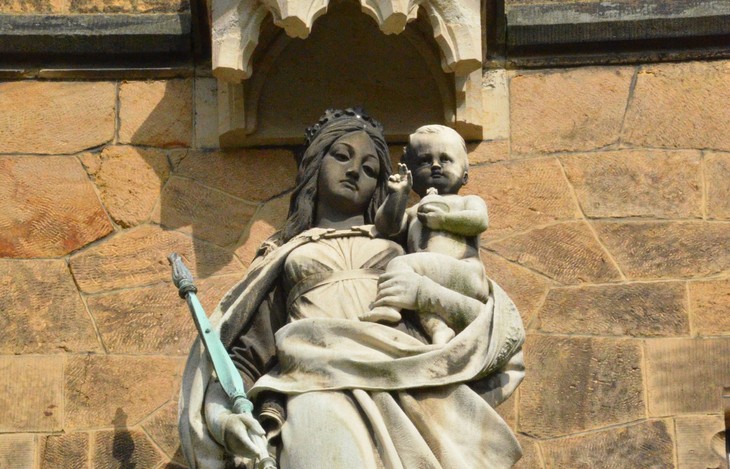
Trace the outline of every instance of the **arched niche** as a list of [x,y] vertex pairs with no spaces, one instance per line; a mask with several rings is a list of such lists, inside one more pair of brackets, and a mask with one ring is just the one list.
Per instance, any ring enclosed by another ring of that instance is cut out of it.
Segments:
[[269,15],[261,20],[256,48],[249,60],[250,76],[240,83],[230,82],[231,76],[227,71],[219,75],[219,134],[222,147],[301,143],[304,128],[316,121],[326,108],[360,105],[375,117],[383,122],[389,142],[401,142],[418,126],[428,123],[441,123],[454,126],[467,138],[481,139],[481,68],[464,76],[445,71],[444,56],[433,30],[432,21],[425,8],[411,10],[414,16],[400,34],[383,34],[382,27],[368,10],[352,1],[337,1],[329,4],[328,11],[316,21],[305,39],[290,37],[285,30],[275,26],[276,15]]

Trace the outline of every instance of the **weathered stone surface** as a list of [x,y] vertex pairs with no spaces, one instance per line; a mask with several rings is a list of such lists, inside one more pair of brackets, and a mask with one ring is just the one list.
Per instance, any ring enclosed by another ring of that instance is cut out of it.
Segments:
[[[106,348],[110,353],[131,354],[149,353],[169,355],[187,355],[191,344],[196,335],[195,326],[186,303],[179,297],[177,289],[171,284],[164,283],[156,286],[130,289],[116,293],[93,296],[86,299]],[[213,277],[196,283],[200,293],[200,298],[206,312],[212,313],[217,303],[230,288],[241,278],[238,274],[220,277]]]
[[468,143],[467,146],[469,161],[470,165],[495,162],[509,159],[509,140],[491,140],[477,143]]
[[654,340],[647,341],[646,350],[648,397],[648,407],[650,416],[664,416],[695,412],[716,413],[721,412],[721,398],[722,388],[730,382],[730,338],[716,339],[688,339]]
[[213,78],[199,78],[195,78],[195,120],[194,124],[195,132],[195,148],[219,148],[218,127],[217,98],[217,79]]
[[39,81],[18,81],[0,84],[0,107],[3,111],[0,117],[0,153],[26,153],[59,154],[73,153],[108,142],[114,137],[115,88],[113,83],[101,82],[61,82]]
[[0,257],[52,257],[64,255],[106,235],[113,229],[102,207],[86,174],[77,159],[69,157],[27,157],[10,156],[0,158]]
[[694,282],[689,284],[690,305],[694,331],[701,335],[719,335],[730,334],[730,279]]
[[296,162],[293,154],[289,150],[279,149],[244,149],[215,152],[193,152],[181,162],[177,170],[179,175],[189,177],[204,185],[216,188],[234,196],[251,201],[265,201],[293,187],[296,175]]
[[705,178],[707,186],[707,214],[709,218],[717,219],[730,220],[730,182],[730,153],[712,153],[705,156]]
[[68,0],[0,0],[0,13],[30,14],[55,13],[68,13]]
[[173,13],[189,11],[190,9],[190,4],[189,0],[137,0],[136,7],[138,13]]
[[599,237],[627,277],[635,279],[666,278],[687,278],[712,275],[730,270],[730,251],[727,247],[730,243],[730,224],[722,222],[709,223],[700,221],[694,222],[663,222],[657,221],[635,222],[607,222],[592,222]]
[[703,469],[712,468],[727,469],[728,465],[723,455],[725,451],[724,442],[725,425],[722,416],[692,416],[676,418],[676,431],[678,466],[682,469]]
[[658,420],[652,420],[619,428],[614,428],[590,434],[541,442],[547,469],[567,468],[576,469],[611,468],[622,468],[663,469],[674,468],[674,446],[670,422]]
[[512,469],[542,469],[545,467],[540,454],[539,443],[534,439],[517,434],[517,438],[523,450],[523,456]]
[[124,146],[113,146],[105,148],[98,159],[98,165],[85,160],[87,169],[99,189],[102,200],[110,215],[116,223],[123,227],[135,226],[147,220],[160,194],[161,188],[168,179],[170,168],[165,151]]
[[132,0],[70,0],[70,8],[73,13],[135,13],[134,3]]
[[257,211],[249,225],[238,242],[239,246],[235,252],[239,259],[246,265],[250,264],[262,242],[275,233],[277,230],[282,228],[286,220],[289,207],[289,197],[283,196],[266,203]]
[[632,421],[644,417],[645,413],[641,365],[641,349],[634,341],[609,339],[543,336],[529,336],[524,348],[526,367],[530,371],[520,388],[519,413],[519,431],[537,437],[554,437]]
[[204,278],[214,274],[223,274],[243,271],[243,267],[232,254],[210,243],[192,239],[188,236],[178,232],[166,231],[156,226],[145,225],[120,234],[100,244],[73,256],[70,261],[71,270],[81,290],[87,293],[95,293],[123,288],[148,285],[170,279],[170,268],[166,257],[171,253],[177,252],[186,259],[187,264],[197,278]]
[[0,356],[0,432],[45,431],[59,431],[63,424],[63,357],[56,356]]
[[0,336],[0,353],[51,353],[59,351],[98,351],[100,347],[91,321],[64,260],[0,260],[0,312],[0,328],[3,332]]
[[498,413],[512,430],[516,432],[517,418],[517,392],[514,392],[507,400],[503,402],[497,407],[495,409]]
[[544,277],[508,261],[501,257],[489,251],[481,251],[481,258],[488,277],[502,287],[517,306],[525,326],[529,328],[532,319],[536,314],[540,305],[545,298],[552,282]]
[[167,227],[190,233],[196,238],[212,242],[220,246],[227,246],[237,242],[256,209],[256,205],[241,200],[200,184],[190,179],[173,176],[164,188],[161,199],[152,216],[153,221]]
[[641,66],[632,99],[627,110],[622,139],[628,143],[640,146],[674,148],[706,148],[730,150],[730,61],[654,64]]
[[691,151],[672,152],[626,150],[622,151],[592,153],[562,157],[568,178],[575,189],[577,197],[586,216],[599,218],[612,217],[697,218],[702,217],[702,179],[699,152]]
[[486,71],[483,76],[481,85],[482,111],[483,139],[508,139],[510,134],[510,119],[508,78],[505,69],[498,69]]
[[565,222],[491,243],[487,247],[508,259],[540,272],[562,283],[605,282],[619,279],[619,273],[584,222]]
[[170,402],[160,409],[149,419],[143,424],[144,429],[169,458],[180,464],[185,464],[185,460],[180,448],[180,437],[178,431],[178,402]]
[[26,434],[7,434],[5,435],[0,435],[0,468],[6,469],[35,469],[35,464],[36,443],[34,435]]
[[118,427],[120,419],[124,419],[126,425],[133,426],[173,397],[176,392],[181,371],[181,359],[166,357],[97,355],[69,356],[65,368],[66,430],[111,427]]
[[483,236],[487,240],[499,238],[558,220],[565,220],[579,218],[580,214],[571,194],[570,188],[556,159],[542,159],[538,160],[507,162],[481,167],[471,168],[469,176],[469,182],[462,190],[462,194],[475,194],[481,196],[487,203],[490,216],[490,226]]
[[41,469],[86,469],[88,465],[87,459],[89,442],[88,434],[79,432],[80,433],[70,433],[55,435],[50,435],[45,437],[42,449],[42,458]]
[[185,80],[153,81],[138,81],[122,82],[120,89],[120,107],[119,116],[120,120],[119,139],[120,143],[128,143],[164,147],[190,147],[193,129],[192,122],[192,80]]
[[648,337],[655,336],[689,335],[689,316],[686,306],[686,289],[684,283],[644,283],[556,288],[551,290],[539,314],[539,330],[548,332],[565,333]]
[[518,153],[573,151],[590,150],[600,148],[618,141],[633,72],[631,68],[584,68],[558,72],[525,74],[512,77],[510,84],[512,150]]
[[[123,425],[117,427],[112,431],[104,431],[96,433],[92,461],[94,469],[115,469],[119,468],[152,469],[162,462],[163,458],[143,432],[138,430],[129,430]],[[118,411],[116,420],[123,421],[119,416]]]

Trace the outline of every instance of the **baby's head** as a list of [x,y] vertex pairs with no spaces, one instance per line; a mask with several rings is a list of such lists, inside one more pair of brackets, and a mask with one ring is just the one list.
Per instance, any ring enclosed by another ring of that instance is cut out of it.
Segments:
[[468,181],[468,159],[465,141],[454,129],[441,125],[428,125],[418,128],[409,138],[409,142],[404,151],[403,161],[411,172],[413,176],[413,190],[424,198],[428,189],[432,187],[438,190],[438,194],[457,194],[459,190]]

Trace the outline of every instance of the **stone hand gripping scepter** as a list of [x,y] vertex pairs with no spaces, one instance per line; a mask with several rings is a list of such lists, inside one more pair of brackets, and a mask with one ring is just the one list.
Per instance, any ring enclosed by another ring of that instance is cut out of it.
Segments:
[[[247,399],[242,378],[235,367],[220,339],[207,317],[196,295],[197,289],[194,284],[192,274],[184,264],[181,257],[176,253],[172,253],[167,257],[172,268],[172,279],[174,284],[178,289],[180,297],[186,300],[192,315],[201,340],[212,363],[219,382],[232,404],[232,411],[237,414],[245,413],[251,415],[253,408],[252,402]],[[258,469],[277,469],[275,459],[269,455],[265,438],[257,435],[252,435],[252,439],[258,448]]]

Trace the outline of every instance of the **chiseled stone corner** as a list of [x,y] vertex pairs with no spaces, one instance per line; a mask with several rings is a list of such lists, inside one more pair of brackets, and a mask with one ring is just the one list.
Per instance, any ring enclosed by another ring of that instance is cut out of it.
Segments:
[[65,430],[100,428],[116,428],[123,424],[131,427],[137,424],[170,399],[177,390],[181,371],[181,359],[170,357],[95,355],[79,356],[68,357],[65,370],[65,383],[66,415]]
[[119,142],[162,147],[190,147],[193,128],[192,105],[192,79],[176,79],[165,81],[136,81],[122,82],[119,94],[120,106],[119,117],[120,121]]
[[676,424],[678,463],[680,469],[688,469],[727,468],[725,457],[725,426],[723,417],[718,415],[698,415],[694,416],[678,417],[674,420]]
[[581,68],[561,71],[518,74],[510,80],[510,106],[512,149],[514,153],[543,153],[567,151],[580,151],[598,149],[618,142],[634,69],[625,67],[606,68]]
[[148,219],[160,195],[161,189],[171,172],[166,150],[144,149],[127,146],[109,146],[104,149],[96,161],[87,156],[81,160],[97,186],[102,200],[112,219],[123,228],[139,225]]
[[218,274],[241,272],[243,267],[233,254],[213,244],[191,238],[184,234],[172,231],[166,231],[157,226],[143,225],[143,226],[129,230],[71,257],[70,262],[71,270],[81,290],[86,293],[98,293],[116,289],[149,285],[157,282],[170,280],[171,270],[166,256],[175,251],[185,258],[188,266],[197,278],[203,278]]
[[468,156],[470,165],[477,165],[483,163],[492,163],[509,159],[509,140],[486,140],[476,143],[467,143]]
[[575,189],[576,195],[586,216],[596,218],[631,217],[680,218],[702,218],[702,178],[699,152],[695,151],[623,150],[608,152],[600,152],[566,156],[561,158],[568,178]]
[[718,280],[699,281],[689,283],[690,306],[694,331],[700,335],[730,335],[730,279]]
[[487,244],[487,248],[510,260],[535,270],[559,282],[566,284],[584,283],[588,282],[601,283],[619,280],[621,275],[584,221],[560,223]]
[[550,291],[539,313],[539,331],[572,334],[585,334],[644,337],[689,335],[689,314],[686,307],[686,288],[683,282],[667,282],[665,283],[635,283],[631,284],[566,287],[555,288]]
[[64,260],[14,260],[0,259],[0,291],[4,292],[0,298],[0,331],[0,353],[49,353],[67,351],[75,352],[98,351],[100,347],[92,324],[72,277]]
[[509,91],[506,70],[502,69],[486,71],[483,76],[481,85],[482,105],[482,114],[483,138],[486,140],[508,139],[510,135],[510,120]]
[[143,423],[143,428],[151,438],[162,450],[170,459],[179,464],[185,464],[185,460],[182,454],[180,444],[180,439],[178,431],[178,402],[170,402],[163,407]]
[[730,182],[730,153],[710,153],[705,156],[705,178],[707,186],[707,216],[712,219],[730,220]]
[[633,421],[645,417],[645,409],[640,346],[637,341],[596,338],[529,335],[524,347],[526,367],[529,372],[520,388],[519,411],[519,431],[538,438],[556,437]]
[[254,258],[259,247],[263,242],[277,231],[282,228],[286,220],[288,214],[289,204],[289,197],[283,196],[268,202],[259,208],[252,220],[238,241],[238,246],[235,252],[238,257],[245,265],[249,265]]
[[36,460],[36,437],[31,434],[0,434],[0,468],[17,469],[34,469]]
[[[619,468],[665,469],[674,468],[674,444],[672,436],[671,421],[659,420],[651,420],[583,435],[540,442],[548,468]],[[689,469],[680,464],[680,468]]]
[[627,143],[638,146],[672,148],[708,148],[720,150],[730,150],[730,61],[708,61],[702,62],[651,64],[641,66],[632,99],[627,110],[622,139]]
[[684,221],[671,222],[667,221],[594,221],[593,224],[599,237],[629,279],[670,279],[704,277],[728,271],[730,267],[730,251],[727,247],[730,243],[730,224],[722,222]]
[[518,434],[517,438],[523,450],[523,456],[512,469],[542,469],[545,467],[540,452],[539,444],[537,440]]
[[89,437],[87,433],[80,432],[76,433],[68,433],[46,436],[43,440],[41,450],[41,469],[87,469],[88,465]]
[[115,420],[119,422],[114,430],[103,431],[96,433],[94,441],[92,465],[95,469],[106,469],[129,468],[148,469],[156,468],[163,461],[163,457],[150,441],[146,434],[140,430],[129,430],[124,424],[123,413],[116,412]]
[[730,337],[710,339],[652,339],[646,341],[647,382],[649,415],[658,417],[690,413],[721,413],[722,389],[730,383]]
[[462,194],[477,194],[487,202],[490,218],[490,226],[483,236],[485,240],[497,239],[556,221],[575,219],[580,218],[580,213],[571,194],[570,189],[557,160],[549,159],[503,162],[486,166],[471,168],[469,172],[469,180],[462,190]]
[[75,153],[85,149],[101,145],[113,139],[115,124],[115,84],[108,82],[64,82],[42,81],[17,81],[0,84],[0,107],[3,111],[0,115],[0,153],[21,153],[64,154]]
[[64,416],[63,387],[63,359],[60,355],[46,356],[5,356],[0,356],[0,432],[34,432],[43,431],[47,432],[58,431],[63,428]]
[[93,186],[78,160],[72,157],[6,156],[0,158],[0,233],[0,257],[17,257],[22,258],[63,256],[110,233],[113,228],[94,191]]
[[236,198],[187,178],[172,176],[164,188],[160,201],[153,213],[152,220],[168,228],[175,229],[192,234],[195,238],[211,242],[219,246],[230,246],[238,240],[256,210],[256,205]]
[[219,148],[218,126],[217,87],[217,80],[214,78],[203,78],[199,77],[195,79],[194,113],[195,147],[199,149]]

